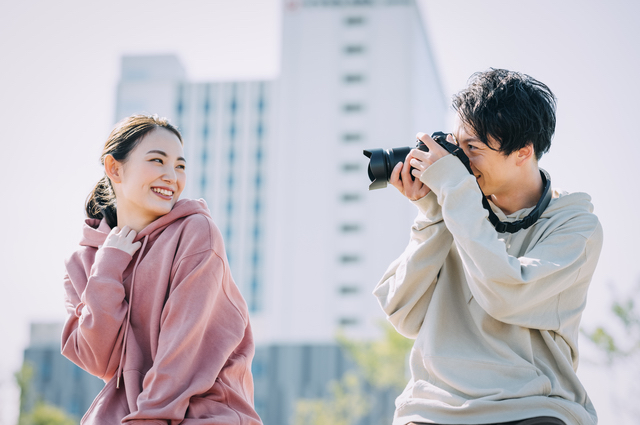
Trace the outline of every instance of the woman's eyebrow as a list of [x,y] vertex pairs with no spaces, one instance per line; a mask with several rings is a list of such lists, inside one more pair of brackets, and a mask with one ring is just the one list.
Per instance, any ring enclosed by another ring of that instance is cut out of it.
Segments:
[[[147,152],[147,154],[151,154],[153,153],[161,155],[165,157],[169,157],[168,156],[164,151],[158,150],[151,150]],[[177,159],[186,163],[186,159],[183,157],[178,157]]]

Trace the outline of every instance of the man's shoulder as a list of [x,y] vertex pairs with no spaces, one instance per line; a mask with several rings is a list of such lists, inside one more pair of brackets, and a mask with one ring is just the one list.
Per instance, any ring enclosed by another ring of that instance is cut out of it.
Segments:
[[564,227],[571,227],[588,237],[593,232],[600,228],[600,224],[597,216],[594,212],[594,207],[591,201],[592,199],[589,194],[582,192],[569,192],[559,189],[554,189],[550,203],[541,216],[541,219],[546,219],[553,224],[553,228]]

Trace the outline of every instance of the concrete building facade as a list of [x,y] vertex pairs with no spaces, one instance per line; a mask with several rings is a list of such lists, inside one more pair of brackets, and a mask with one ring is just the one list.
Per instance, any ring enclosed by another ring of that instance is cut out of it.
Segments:
[[[154,113],[169,118],[184,134],[188,181],[183,197],[204,197],[223,236],[232,273],[249,305],[257,349],[253,367],[256,407],[266,425],[291,423],[296,399],[319,397],[326,393],[327,383],[342,376],[351,364],[334,339],[338,332],[353,338],[376,338],[383,316],[371,292],[389,263],[402,252],[408,241],[409,227],[417,211],[393,188],[368,192],[367,160],[362,149],[415,145],[415,133],[444,130],[446,105],[419,11],[413,0],[287,0],[283,2],[281,73],[276,80],[192,83],[180,61],[174,56],[124,56],[117,97],[116,120],[134,113]],[[393,411],[392,399],[386,393],[383,403],[362,422],[371,423]]]

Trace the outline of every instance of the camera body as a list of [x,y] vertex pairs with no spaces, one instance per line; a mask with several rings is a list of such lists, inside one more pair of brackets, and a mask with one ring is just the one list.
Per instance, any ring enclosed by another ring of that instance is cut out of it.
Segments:
[[[363,154],[369,158],[368,174],[371,182],[369,190],[385,188],[389,180],[394,167],[399,162],[403,162],[413,147],[400,147],[389,149],[378,149],[364,150]],[[452,153],[460,148],[456,145],[450,143],[446,140],[447,134],[442,132],[434,132],[431,137],[440,145],[448,151]],[[422,141],[418,140],[415,148],[428,152],[428,148]]]

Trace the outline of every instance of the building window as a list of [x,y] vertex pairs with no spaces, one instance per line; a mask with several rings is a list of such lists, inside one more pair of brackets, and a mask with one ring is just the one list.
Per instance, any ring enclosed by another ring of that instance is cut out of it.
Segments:
[[342,193],[341,200],[344,202],[350,202],[359,201],[360,199],[360,194],[358,193],[344,193],[343,195]]
[[358,255],[354,254],[344,254],[340,256],[340,262],[344,264],[347,264],[356,263],[360,261],[360,257]]
[[362,16],[349,16],[344,21],[347,26],[359,26],[364,24],[366,19]]
[[342,171],[347,172],[356,172],[361,170],[361,164],[355,163],[346,163],[342,164]]
[[340,228],[341,232],[346,233],[351,233],[360,231],[360,225],[356,223],[345,223],[340,226]]
[[348,103],[343,105],[343,111],[347,113],[351,113],[360,112],[364,109],[363,105],[359,103]]
[[344,142],[356,142],[362,140],[363,138],[362,134],[358,133],[346,133],[344,134],[343,134],[342,138]]
[[43,353],[43,357],[41,365],[41,372],[40,370],[42,381],[46,383],[50,381],[52,376],[53,364],[53,351],[49,349],[45,349]]
[[355,55],[362,54],[365,52],[365,48],[363,45],[355,44],[353,45],[348,45],[344,47],[344,52],[349,55]]
[[364,76],[361,74],[346,74],[343,78],[343,82],[350,84],[360,83],[364,81]]
[[344,286],[340,286],[339,291],[341,295],[348,295],[355,294],[359,292],[359,287],[358,287],[354,285],[342,285]]
[[340,326],[353,326],[358,324],[358,319],[353,317],[342,317],[344,318],[340,318],[339,321]]

